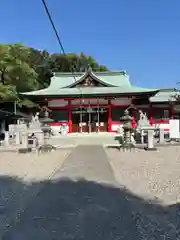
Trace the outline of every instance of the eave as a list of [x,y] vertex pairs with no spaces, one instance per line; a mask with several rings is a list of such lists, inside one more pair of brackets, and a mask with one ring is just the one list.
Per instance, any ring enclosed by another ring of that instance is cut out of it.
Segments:
[[77,98],[84,97],[82,98],[93,97],[121,97],[130,96],[140,97],[138,98],[145,97],[143,96],[149,97],[153,96],[158,93],[158,89],[151,89],[135,88],[137,87],[131,88],[127,88],[113,87],[107,88],[109,87],[103,87],[99,88],[74,88],[60,89],[56,92],[57,93],[43,90],[33,92],[23,93],[21,94],[27,97],[28,99],[32,100],[50,98]]

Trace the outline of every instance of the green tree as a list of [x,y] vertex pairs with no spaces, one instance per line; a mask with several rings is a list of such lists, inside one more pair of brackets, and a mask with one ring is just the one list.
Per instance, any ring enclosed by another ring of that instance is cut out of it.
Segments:
[[16,101],[14,100],[18,101],[17,100],[19,101],[18,95],[17,94],[16,87],[12,85],[3,85],[1,82],[0,84],[0,100],[3,101],[1,100],[6,101]]
[[12,101],[17,100],[21,104],[28,105],[32,104],[26,99],[22,99],[18,93],[23,92],[31,91],[48,87],[50,80],[53,75],[53,72],[86,72],[88,65],[90,65],[93,71],[108,71],[107,67],[99,64],[92,56],[87,56],[83,53],[78,54],[74,53],[62,54],[57,53],[53,54],[49,54],[46,50],[41,51],[33,48],[30,48],[19,43],[14,44],[0,44],[0,100],[7,101]]
[[79,55],[78,55],[74,53],[70,53],[65,55],[63,54],[55,54],[51,55],[51,67],[52,71],[57,72],[72,72],[70,71],[77,72],[83,72],[87,70],[88,65],[90,65],[93,71],[108,71],[108,68],[102,65],[99,65],[92,56],[86,56],[82,53]]
[[24,46],[20,44],[10,44],[9,46],[8,44],[10,57],[13,58],[13,68],[11,72],[10,73],[10,84],[12,84],[16,86],[17,93],[18,92],[22,92],[35,90],[39,88],[39,84],[37,80],[38,75],[37,74],[35,70],[30,66],[27,60],[31,57],[30,56],[31,53],[29,48]]
[[50,82],[50,80],[53,75],[51,67],[51,58],[50,54],[46,51],[41,51],[31,48],[30,49],[30,56],[28,60],[29,65],[34,69],[37,74],[37,79],[40,88],[45,88],[49,86]]
[[0,44],[0,81],[2,85],[8,84],[9,80],[9,74],[12,70],[14,65],[13,60],[13,59],[10,55],[9,51],[9,47],[6,45],[4,45]]
[[3,101],[9,101],[16,100],[20,102],[21,100],[18,95],[19,92],[22,92],[35,90],[39,88],[39,85],[37,81],[37,74],[34,69],[30,67],[27,61],[30,55],[30,49],[18,43],[16,44],[6,44],[4,45],[0,44],[0,100]]

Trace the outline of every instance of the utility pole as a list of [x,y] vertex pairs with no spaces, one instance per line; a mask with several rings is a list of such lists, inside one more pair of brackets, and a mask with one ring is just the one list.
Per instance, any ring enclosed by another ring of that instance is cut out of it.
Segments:
[[15,99],[14,104],[14,113],[16,116],[17,112],[17,103]]

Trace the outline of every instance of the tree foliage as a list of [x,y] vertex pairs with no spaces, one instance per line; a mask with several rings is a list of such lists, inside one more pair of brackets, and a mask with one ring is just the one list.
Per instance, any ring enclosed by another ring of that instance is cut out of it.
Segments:
[[81,54],[69,53],[65,55],[60,53],[50,54],[46,51],[41,51],[36,49],[30,48],[19,43],[14,44],[0,44],[0,101],[12,101],[16,100],[20,103],[27,103],[24,105],[30,105],[30,103],[24,99],[20,98],[18,93],[36,90],[47,87],[50,83],[50,79],[53,75],[53,72],[82,72],[86,71],[88,65],[90,65],[93,71],[108,71],[107,67],[103,65],[99,65],[95,59],[91,56],[87,56],[81,52]]

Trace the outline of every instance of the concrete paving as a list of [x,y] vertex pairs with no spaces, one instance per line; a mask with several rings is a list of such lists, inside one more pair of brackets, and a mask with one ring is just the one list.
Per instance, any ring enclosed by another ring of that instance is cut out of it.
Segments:
[[119,189],[106,155],[102,146],[92,146],[79,146],[70,154],[60,169],[54,176],[53,180],[46,183],[44,187],[20,217],[19,221],[15,223],[3,237],[4,240],[25,240],[39,239],[37,240],[56,239],[67,240],[71,239],[82,240],[80,239],[92,240],[101,239],[105,240],[124,239],[128,240],[137,239],[141,239],[135,220],[132,213],[133,212],[132,205],[124,191]]

